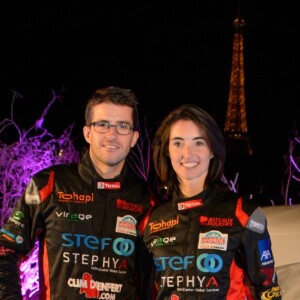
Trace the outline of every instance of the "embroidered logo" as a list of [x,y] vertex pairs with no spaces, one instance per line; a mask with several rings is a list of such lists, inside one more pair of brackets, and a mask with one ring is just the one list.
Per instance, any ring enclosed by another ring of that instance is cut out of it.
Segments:
[[155,232],[163,230],[170,229],[175,226],[179,224],[179,217],[176,217],[176,219],[166,220],[167,221],[161,220],[161,221],[156,223],[152,222],[148,224],[150,227],[151,232]]
[[183,202],[180,202],[177,204],[178,210],[183,210],[190,209],[204,205],[203,204],[203,200],[201,199],[196,199],[192,200]]
[[199,219],[200,224],[205,226],[222,227],[233,226],[233,219],[231,218],[224,218],[214,217],[200,216]]
[[199,236],[198,248],[201,249],[213,249],[225,251],[227,250],[228,238],[228,234],[224,234],[219,231],[215,230],[204,233],[200,233]]
[[85,204],[89,202],[93,202],[94,200],[94,195],[93,193],[89,195],[82,194],[78,194],[74,192],[72,193],[68,193],[58,192],[58,199],[60,202],[64,202],[81,203]]
[[116,228],[116,232],[137,236],[137,232],[136,227],[137,222],[135,218],[129,215],[128,215],[121,217],[117,217]]
[[117,199],[116,203],[116,207],[123,210],[129,210],[127,211],[137,212],[142,214],[144,210],[143,206],[138,204],[128,202],[125,200]]
[[121,188],[121,183],[119,182],[97,182],[97,187],[98,189],[111,190],[116,190]]

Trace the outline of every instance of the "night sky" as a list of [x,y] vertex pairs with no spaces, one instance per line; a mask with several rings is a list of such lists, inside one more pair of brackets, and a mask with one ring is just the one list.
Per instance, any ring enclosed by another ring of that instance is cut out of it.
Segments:
[[[41,1],[34,4],[23,1],[13,1],[2,3],[0,22],[1,27],[0,94],[1,105],[0,120],[10,117],[12,90],[23,96],[14,105],[15,121],[23,128],[31,126],[51,100],[52,90],[59,94],[62,90],[63,101],[54,104],[48,114],[45,125],[58,136],[70,124],[75,122],[74,139],[79,148],[85,146],[82,135],[84,109],[87,98],[94,89],[111,84],[134,89],[140,101],[140,115],[146,117],[149,129],[154,129],[169,110],[183,103],[194,103],[209,111],[223,130],[228,99],[233,37],[233,21],[239,10],[246,23],[244,36],[246,101],[248,127],[257,166],[257,174],[272,193],[279,193],[284,168],[283,155],[287,154],[289,140],[300,127],[299,74],[300,69],[299,52],[299,15],[294,2],[277,3],[272,1],[244,0],[216,0],[202,1],[196,0],[176,3],[163,1],[119,1],[49,1]],[[0,139],[4,141],[10,138],[2,133]]]

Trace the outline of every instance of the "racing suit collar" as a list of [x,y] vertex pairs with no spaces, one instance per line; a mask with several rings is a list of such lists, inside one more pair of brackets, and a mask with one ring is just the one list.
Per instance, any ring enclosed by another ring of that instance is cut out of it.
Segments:
[[191,197],[184,198],[174,193],[173,196],[172,205],[174,206],[178,213],[182,213],[187,212],[191,210],[196,209],[202,206],[207,202],[208,198],[211,193],[211,189],[208,188],[201,192]]
[[78,165],[78,170],[81,177],[89,184],[91,184],[91,182],[100,181],[108,181],[106,182],[113,181],[117,181],[122,182],[125,175],[126,173],[127,165],[126,161],[121,172],[121,174],[111,179],[104,179],[99,175],[94,167],[88,151],[87,149],[83,155],[81,162]]

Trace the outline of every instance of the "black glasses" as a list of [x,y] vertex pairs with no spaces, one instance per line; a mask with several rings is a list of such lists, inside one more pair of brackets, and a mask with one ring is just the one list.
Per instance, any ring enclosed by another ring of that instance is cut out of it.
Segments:
[[133,129],[131,125],[129,123],[123,122],[115,124],[111,124],[110,122],[104,121],[100,121],[96,122],[92,122],[88,125],[91,126],[91,125],[93,126],[95,131],[99,133],[105,133],[109,131],[111,127],[115,127],[118,134],[121,135],[127,135],[131,133]]

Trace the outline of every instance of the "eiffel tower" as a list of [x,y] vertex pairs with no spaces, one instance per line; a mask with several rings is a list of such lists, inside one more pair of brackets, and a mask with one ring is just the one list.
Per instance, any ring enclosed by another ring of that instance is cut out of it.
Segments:
[[234,19],[234,28],[233,50],[230,83],[230,87],[227,110],[224,132],[225,142],[226,140],[227,153],[231,154],[232,153],[243,155],[252,155],[252,151],[248,134],[247,120],[246,115],[245,92],[244,63],[244,41],[243,32],[245,25],[245,21],[239,16]]
[[248,134],[248,130],[246,114],[245,86],[244,65],[244,40],[243,33],[245,25],[245,21],[239,16],[235,18],[233,23],[234,27],[233,49],[230,82],[230,86],[227,111],[224,129],[224,136],[226,144],[227,156],[225,167],[225,173],[228,178],[234,178],[238,173],[238,181],[237,188],[239,192],[247,193],[252,192],[255,187],[255,174],[252,151]]

